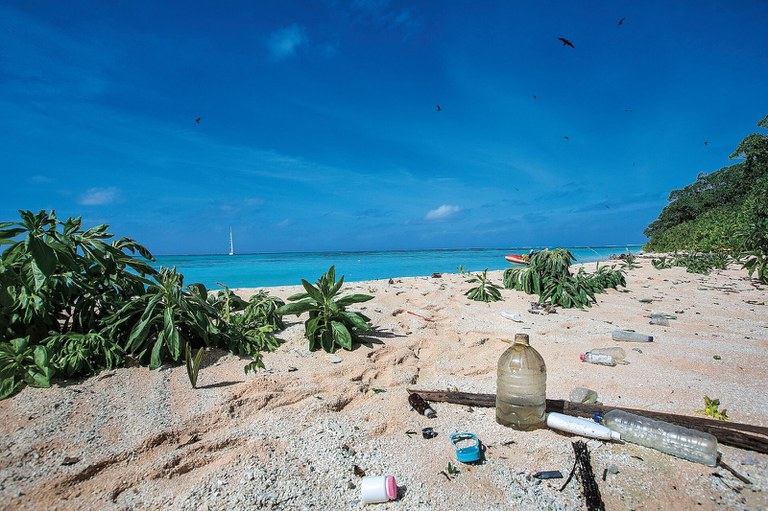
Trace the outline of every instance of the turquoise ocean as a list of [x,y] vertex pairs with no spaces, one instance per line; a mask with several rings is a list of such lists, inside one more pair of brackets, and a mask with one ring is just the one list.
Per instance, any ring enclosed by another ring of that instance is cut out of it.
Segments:
[[[184,277],[185,284],[200,282],[210,289],[219,289],[219,282],[231,288],[254,288],[289,285],[299,285],[302,278],[314,283],[333,264],[336,268],[337,278],[344,274],[346,282],[419,276],[429,276],[435,273],[458,273],[461,265],[465,271],[502,270],[513,266],[503,258],[508,253],[529,253],[531,246],[502,249],[449,249],[425,250],[294,253],[272,253],[219,255],[156,256],[155,267],[175,267]],[[595,247],[568,247],[579,263],[607,260],[610,255],[630,252],[635,253],[641,251],[641,245],[623,245]]]

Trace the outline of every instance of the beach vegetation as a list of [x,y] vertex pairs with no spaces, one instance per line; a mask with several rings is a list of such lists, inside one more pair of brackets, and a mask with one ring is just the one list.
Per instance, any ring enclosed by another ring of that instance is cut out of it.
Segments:
[[601,293],[608,289],[626,285],[624,271],[615,267],[600,266],[598,262],[595,273],[587,273],[582,266],[575,274],[571,274],[570,267],[576,259],[568,249],[557,248],[552,250],[546,249],[534,253],[531,257],[528,266],[521,268],[509,268],[504,271],[503,278],[504,287],[531,294],[539,295],[539,303],[548,303],[568,308],[590,306],[596,301],[596,294]]
[[197,388],[198,375],[205,349],[200,347],[194,357],[192,357],[190,348],[188,342],[185,346],[185,359],[187,374],[192,388]]
[[81,218],[58,219],[54,211],[20,211],[21,221],[0,223],[0,245],[4,246],[0,259],[0,397],[8,397],[25,385],[48,386],[56,380],[88,375],[123,365],[128,355],[153,369],[166,363],[183,364],[185,348],[221,348],[253,359],[245,368],[246,372],[261,366],[261,352],[280,344],[273,332],[282,327],[282,318],[275,313],[283,301],[260,293],[247,303],[227,290],[227,295],[209,299],[208,290],[201,284],[184,285],[183,276],[174,269],[152,267],[154,259],[147,248],[128,238],[115,238],[106,224],[84,229]]
[[371,295],[354,294],[338,297],[343,285],[344,276],[336,280],[335,266],[331,266],[329,270],[320,277],[314,285],[303,279],[300,281],[305,291],[288,297],[288,301],[295,302],[284,305],[277,312],[283,315],[310,313],[305,323],[305,336],[309,342],[309,349],[313,351],[319,349],[332,353],[339,348],[351,350],[354,344],[360,340],[357,331],[367,331],[372,329],[369,318],[360,312],[346,310],[349,305],[365,302],[375,298]]
[[474,277],[467,280],[467,283],[477,283],[478,285],[468,290],[465,294],[468,298],[477,301],[490,302],[503,300],[502,298],[499,286],[488,280],[487,274],[488,269],[485,269],[482,274],[475,274]]
[[700,410],[696,410],[696,413],[711,417],[717,420],[728,421],[732,420],[727,416],[727,410],[725,409],[720,410],[720,399],[712,399],[705,395],[704,398],[705,408]]
[[710,274],[713,269],[725,269],[734,258],[727,252],[715,252],[699,253],[690,251],[684,252],[675,252],[671,255],[652,259],[652,265],[658,269],[665,269],[675,267],[685,267],[688,273],[706,274]]
[[[754,132],[742,140],[730,156],[732,160],[738,159],[742,161],[708,174],[700,173],[694,182],[679,190],[674,190],[670,193],[667,204],[656,219],[643,231],[650,239],[643,248],[648,251],[669,252],[684,250],[691,254],[727,252],[747,270],[750,276],[768,284],[768,135]],[[758,123],[758,127],[764,130],[768,129],[768,115]]]

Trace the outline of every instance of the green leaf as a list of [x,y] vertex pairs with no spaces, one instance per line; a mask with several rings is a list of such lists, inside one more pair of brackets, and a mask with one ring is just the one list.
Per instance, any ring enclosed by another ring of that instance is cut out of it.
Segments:
[[331,324],[333,335],[334,342],[342,347],[347,350],[352,350],[352,338],[350,333],[346,326],[342,323],[337,321],[332,321]]
[[336,301],[337,305],[344,307],[354,303],[360,303],[368,301],[374,298],[374,296],[363,294],[351,294],[343,297]]

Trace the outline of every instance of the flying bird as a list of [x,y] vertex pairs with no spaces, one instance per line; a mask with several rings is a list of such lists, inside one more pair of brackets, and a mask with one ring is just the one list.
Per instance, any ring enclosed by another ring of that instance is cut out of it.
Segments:
[[563,46],[569,46],[573,48],[575,48],[575,46],[568,40],[562,37],[557,38],[563,43]]
[[618,21],[618,25],[622,25],[624,21],[627,18],[623,18]]
[[441,107],[438,103],[436,106],[436,111],[439,111],[437,112],[441,111]]
[[704,141],[704,144],[705,146],[709,144],[709,142],[708,141]]
[[564,136],[563,139],[565,140],[569,140],[569,137],[568,136]]
[[195,120],[196,123],[199,124],[200,124],[201,120],[201,117],[197,117]]
[[537,96],[535,95],[533,95],[533,99],[536,100],[537,100]]

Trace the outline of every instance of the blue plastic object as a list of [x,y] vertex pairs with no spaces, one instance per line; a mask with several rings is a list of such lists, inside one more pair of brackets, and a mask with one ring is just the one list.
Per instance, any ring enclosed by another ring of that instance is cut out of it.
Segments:
[[[478,461],[481,459],[481,448],[479,439],[475,434],[467,432],[453,433],[450,438],[456,449],[457,461],[464,463],[470,463]],[[474,442],[466,447],[459,448],[458,446],[459,442],[466,441],[468,440]]]
[[602,412],[595,412],[593,416],[593,420],[594,422],[602,424],[603,420],[603,416]]

